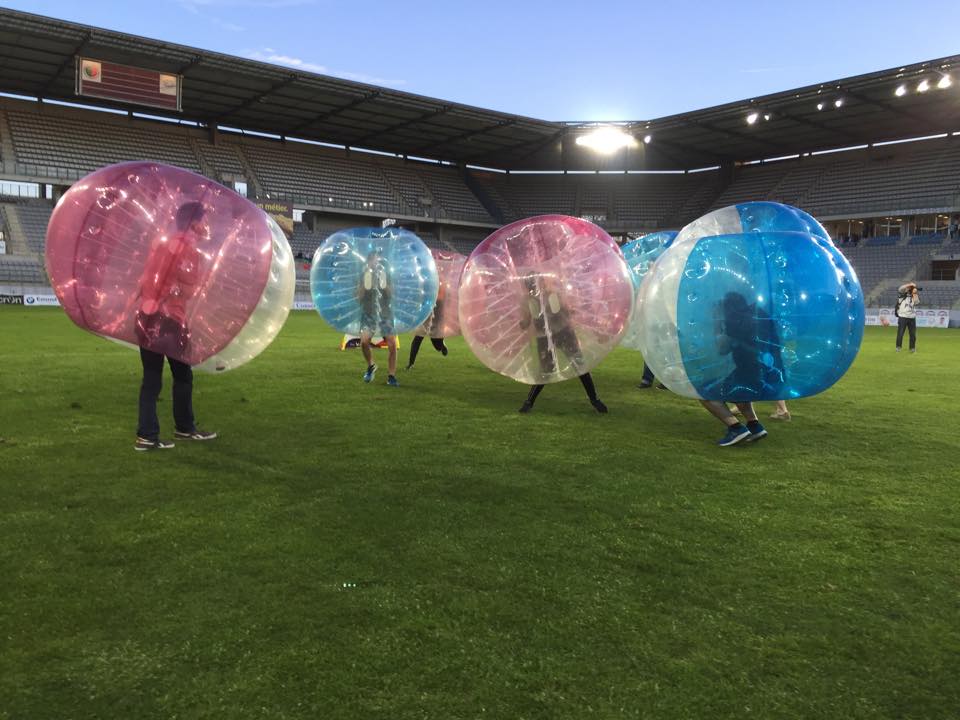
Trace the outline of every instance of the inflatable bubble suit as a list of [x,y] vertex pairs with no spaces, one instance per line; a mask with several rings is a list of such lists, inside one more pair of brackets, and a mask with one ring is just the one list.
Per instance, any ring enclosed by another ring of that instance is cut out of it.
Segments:
[[431,251],[438,271],[439,287],[434,308],[424,323],[415,330],[414,334],[434,338],[445,338],[461,334],[458,309],[460,277],[467,257],[458,253],[432,248]]
[[595,366],[617,345],[627,325],[635,298],[630,272],[616,243],[600,228],[582,219],[550,214],[519,221],[498,230],[483,241],[469,256],[461,278],[459,308],[462,332],[473,353],[490,369],[526,384],[546,384],[580,376]]
[[846,372],[859,350],[864,330],[864,299],[858,279],[845,257],[834,246],[818,222],[796,208],[766,202],[735,205],[712,212],[685,227],[643,280],[639,297],[641,320],[641,352],[656,376],[673,391],[688,397],[725,401],[783,400],[816,394],[831,386]]
[[430,251],[416,234],[401,228],[357,228],[338,231],[329,237],[315,252],[311,269],[311,290],[316,308],[325,321],[340,332],[357,335],[364,333],[386,336],[407,332],[421,325],[431,313],[437,296],[439,282],[437,268]]
[[[664,231],[645,235],[623,245],[622,249],[625,259],[630,270],[635,289],[638,293],[643,278],[656,259],[670,246],[677,235],[677,231]],[[622,346],[635,350],[640,350],[640,320],[639,305],[637,305],[631,318],[628,328],[621,341]]]
[[158,352],[209,372],[233,369],[253,358],[270,344],[288,316],[295,288],[295,272],[289,243],[275,222],[245,198],[211,180],[183,169],[151,162],[129,162],[102,168],[75,183],[58,202],[47,228],[46,267],[55,291],[68,316],[80,327],[103,336]]

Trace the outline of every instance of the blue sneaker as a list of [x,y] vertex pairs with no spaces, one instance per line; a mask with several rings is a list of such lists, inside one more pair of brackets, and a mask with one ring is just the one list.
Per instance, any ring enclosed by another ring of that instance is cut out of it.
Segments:
[[749,438],[747,438],[747,442],[754,442],[766,437],[768,433],[759,421],[748,423]]
[[749,430],[742,425],[728,427],[728,433],[716,443],[722,447],[732,446],[746,439],[751,434]]
[[363,380],[365,383],[369,383],[373,381],[377,368],[377,364],[371,364],[366,371],[363,376]]
[[400,385],[397,379],[394,375],[389,375],[387,381],[387,386],[398,387]]

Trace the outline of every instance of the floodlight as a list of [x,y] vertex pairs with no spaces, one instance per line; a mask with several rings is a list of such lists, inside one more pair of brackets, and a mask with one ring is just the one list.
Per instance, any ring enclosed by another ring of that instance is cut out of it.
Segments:
[[950,75],[943,75],[940,79],[937,84],[937,89],[945,89],[951,87],[952,83],[952,79]]
[[746,120],[747,124],[752,125],[756,122],[759,116],[758,112],[754,112],[747,115]]
[[844,104],[844,100],[841,98],[839,98],[834,101],[834,107],[836,108],[840,108]]
[[817,109],[818,111],[822,111],[824,107],[824,103],[821,102],[817,104]]
[[928,79],[923,79],[917,86],[917,92],[922,93],[928,91],[930,86]]
[[624,148],[637,146],[637,141],[633,136],[615,127],[600,127],[585,135],[576,138],[576,145],[587,147],[603,155],[608,155]]
[[907,88],[905,84],[902,84],[896,88],[895,93],[896,97],[903,97],[907,92]]
[[648,134],[644,136],[643,141],[645,144],[649,144],[651,142],[652,136]]

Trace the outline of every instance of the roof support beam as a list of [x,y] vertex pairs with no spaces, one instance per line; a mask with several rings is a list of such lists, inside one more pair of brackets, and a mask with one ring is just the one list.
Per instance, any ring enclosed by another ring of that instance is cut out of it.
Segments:
[[[488,151],[482,154],[476,154],[468,157],[463,161],[466,163],[479,162],[484,160],[484,158],[495,158],[501,153],[506,153],[511,154],[515,151],[520,150],[527,150],[521,155],[513,156],[514,161],[524,160],[544,148],[555,142],[562,142],[563,137],[568,133],[569,128],[565,127],[547,137],[535,142],[531,146],[530,142],[517,143],[498,150]],[[503,168],[506,169],[516,169],[514,168]]]
[[91,41],[93,36],[93,32],[88,32],[82,40],[74,49],[61,63],[56,70],[45,84],[38,95],[42,98],[59,78],[65,69],[74,63],[76,56],[82,52]]
[[300,77],[295,74],[291,74],[280,81],[275,83],[266,90],[251,97],[227,111],[213,118],[212,122],[218,122],[233,115],[273,94],[279,90],[297,81]]
[[858,92],[844,88],[842,93],[859,101],[860,102],[878,107],[886,111],[912,120],[919,123],[923,126],[929,125],[929,119],[913,113],[881,100],[872,99],[863,95]]
[[316,123],[328,119],[348,110],[358,106],[376,98],[382,94],[380,90],[367,93],[355,99],[350,102],[327,111],[320,113],[308,120],[286,131],[285,135],[294,135]]
[[848,141],[855,143],[862,142],[857,137],[844,130],[830,127],[822,123],[798,116],[790,114],[784,111],[774,110],[774,115],[801,124],[843,137]]
[[[452,109],[450,105],[444,105],[439,108],[423,113],[415,117],[389,126],[380,130],[366,134],[350,142],[350,146],[360,146],[360,144],[365,142],[406,127],[420,123],[447,113]],[[409,153],[404,152],[404,154],[417,154],[417,152]]]
[[781,152],[787,152],[788,148],[780,143],[739,131],[722,128],[711,123],[696,121],[686,121],[687,126],[701,127],[710,131],[723,134],[753,143],[759,143],[764,144]]
[[423,146],[408,154],[418,155],[429,152],[438,148],[498,129],[516,124],[516,119],[510,119],[508,120],[502,120],[492,124],[458,134],[428,145]]
[[191,60],[180,67],[176,72],[177,75],[184,76],[193,68],[202,62],[203,58],[199,55],[195,55]]

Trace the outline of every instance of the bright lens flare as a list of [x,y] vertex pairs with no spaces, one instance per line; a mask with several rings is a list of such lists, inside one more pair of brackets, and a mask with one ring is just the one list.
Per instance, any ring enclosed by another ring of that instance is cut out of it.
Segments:
[[576,138],[576,145],[587,147],[603,155],[609,155],[623,148],[636,147],[638,143],[633,136],[617,128],[611,127],[601,127],[587,134]]

